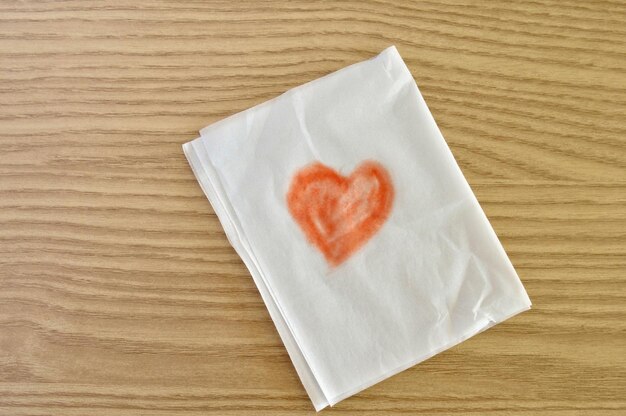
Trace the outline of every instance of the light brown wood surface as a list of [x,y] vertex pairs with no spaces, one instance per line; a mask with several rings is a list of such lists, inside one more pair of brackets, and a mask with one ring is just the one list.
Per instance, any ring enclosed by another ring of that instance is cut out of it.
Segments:
[[199,128],[280,94],[290,88],[371,56],[395,43],[414,76],[463,171],[501,239],[533,301],[535,308],[323,412],[333,414],[622,415],[626,413],[626,2],[534,0],[526,2],[449,1],[401,2],[382,0],[364,2],[106,1],[14,1],[0,1],[0,415],[306,415],[314,412],[249,274],[227,241],[218,220],[199,187],[181,151],[181,144],[194,138]]

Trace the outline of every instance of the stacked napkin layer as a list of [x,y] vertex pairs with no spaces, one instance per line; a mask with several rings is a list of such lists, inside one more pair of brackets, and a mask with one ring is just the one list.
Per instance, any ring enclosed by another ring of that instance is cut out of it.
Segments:
[[293,89],[276,98],[202,129],[200,137],[182,146],[194,173],[222,224],[229,240],[249,269],[306,390],[317,410],[329,406],[440,352],[530,307],[531,303],[508,258],[439,131],[411,75],[394,46],[375,57]]

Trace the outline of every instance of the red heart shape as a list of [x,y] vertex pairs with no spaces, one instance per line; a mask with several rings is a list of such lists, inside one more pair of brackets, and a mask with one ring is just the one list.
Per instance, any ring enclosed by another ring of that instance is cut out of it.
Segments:
[[384,167],[377,162],[366,161],[356,168],[350,176],[344,177],[334,170],[320,163],[315,163],[304,168],[295,174],[287,194],[287,203],[290,212],[304,232],[309,241],[321,251],[331,265],[336,266],[343,262],[362,246],[377,232],[388,217],[393,203],[394,191],[390,176]]

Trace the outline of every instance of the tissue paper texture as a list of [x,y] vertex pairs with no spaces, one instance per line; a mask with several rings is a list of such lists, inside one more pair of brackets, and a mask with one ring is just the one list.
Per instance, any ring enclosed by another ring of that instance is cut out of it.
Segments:
[[291,90],[278,97],[200,130],[201,137],[182,146],[193,170],[219,218],[230,241],[250,271],[307,392],[317,410],[333,404],[442,351],[531,306],[528,296],[436,125],[412,77],[394,46],[372,58]]

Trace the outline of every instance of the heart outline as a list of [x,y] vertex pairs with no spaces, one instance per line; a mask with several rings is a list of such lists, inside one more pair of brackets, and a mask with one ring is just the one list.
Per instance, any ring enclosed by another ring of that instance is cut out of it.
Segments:
[[304,167],[294,175],[287,193],[287,205],[290,213],[302,230],[310,243],[314,245],[324,256],[331,266],[338,266],[346,260],[363,246],[378,232],[389,216],[392,208],[395,192],[389,173],[380,163],[366,159],[348,176],[343,176],[333,169],[319,162]]

